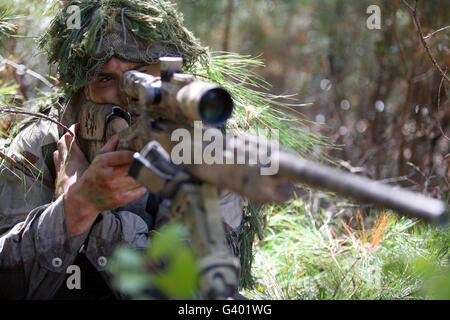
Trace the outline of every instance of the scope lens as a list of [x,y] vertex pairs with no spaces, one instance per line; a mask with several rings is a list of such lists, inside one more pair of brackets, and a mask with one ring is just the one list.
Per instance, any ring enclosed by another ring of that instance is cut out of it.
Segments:
[[230,94],[225,90],[221,88],[213,88],[215,89],[208,90],[203,96],[200,101],[199,107],[200,115],[205,123],[215,126],[220,126],[226,123],[226,122],[231,116],[233,111],[234,105],[233,101]]

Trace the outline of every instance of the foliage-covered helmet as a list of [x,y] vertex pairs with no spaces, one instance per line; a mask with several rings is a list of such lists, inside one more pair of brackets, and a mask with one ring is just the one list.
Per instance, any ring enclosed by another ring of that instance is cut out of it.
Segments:
[[[194,64],[207,54],[207,49],[201,46],[195,37],[184,27],[182,14],[178,12],[172,3],[162,0],[69,0],[64,3],[50,25],[47,32],[39,41],[40,47],[47,53],[49,63],[56,63],[60,81],[67,91],[72,93],[84,86],[101,71],[103,67],[113,56],[126,61],[149,64],[157,62],[160,56],[180,56],[184,58],[186,67]],[[80,23],[79,28],[69,28],[68,22],[75,12],[71,6],[76,6],[80,14]]]

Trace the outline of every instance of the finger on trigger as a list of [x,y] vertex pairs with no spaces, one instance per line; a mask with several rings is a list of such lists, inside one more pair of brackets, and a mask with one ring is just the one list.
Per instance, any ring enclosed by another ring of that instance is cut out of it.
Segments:
[[118,152],[113,152],[104,154],[102,155],[104,164],[110,166],[118,166],[129,165],[133,159],[133,156],[134,152],[130,151],[116,151]]
[[124,178],[119,178],[114,182],[116,183],[115,185],[121,190],[125,190],[123,191],[130,190],[131,190],[142,187],[142,184],[141,184],[132,178],[130,177],[122,177]]
[[143,196],[147,191],[148,190],[144,187],[140,187],[138,188],[126,191],[122,193],[122,196],[127,199],[127,203],[128,203],[137,199]]
[[125,165],[117,166],[113,168],[113,174],[119,177],[125,177],[130,175],[128,174],[130,166],[127,164]]

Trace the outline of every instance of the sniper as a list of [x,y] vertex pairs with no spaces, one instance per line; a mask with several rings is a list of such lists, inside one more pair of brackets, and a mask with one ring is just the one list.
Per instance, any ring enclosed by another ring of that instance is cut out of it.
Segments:
[[[200,72],[207,70],[210,62],[210,53],[183,24],[181,14],[170,1],[136,0],[70,1],[63,2],[46,31],[39,39],[39,47],[47,56],[49,64],[56,66],[59,87],[46,104],[41,106],[39,111],[58,121],[71,130],[67,133],[58,124],[40,119],[24,124],[13,138],[4,154],[21,166],[2,167],[0,178],[0,297],[8,299],[100,299],[104,300],[127,299],[127,295],[114,288],[110,274],[105,271],[105,262],[118,244],[124,244],[137,250],[144,250],[148,243],[149,233],[169,219],[168,202],[151,193],[127,173],[134,153],[126,150],[117,151],[118,138],[116,134],[103,143],[100,151],[90,160],[78,144],[77,135],[80,129],[79,112],[86,103],[94,108],[98,105],[111,104],[127,110],[130,100],[119,91],[119,81],[124,72],[133,70],[157,76],[160,72],[159,57],[183,57],[183,70]],[[223,191],[220,196],[220,212],[230,251],[239,257],[239,237],[243,232],[243,199],[234,193]],[[68,275],[65,270],[72,265],[80,266],[82,277],[89,279],[76,291],[65,286]],[[73,20],[74,6],[80,9],[80,28],[66,25],[69,18]]]

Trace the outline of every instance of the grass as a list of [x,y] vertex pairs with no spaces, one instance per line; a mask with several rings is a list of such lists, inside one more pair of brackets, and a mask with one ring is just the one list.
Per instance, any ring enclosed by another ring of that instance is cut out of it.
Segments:
[[256,245],[253,274],[256,279],[256,286],[251,290],[246,290],[242,293],[252,299],[312,299],[316,300],[335,299],[340,300],[357,299],[450,299],[449,288],[450,273],[448,268],[450,236],[449,228],[441,229],[388,212],[370,212],[366,215],[355,209],[351,218],[345,218],[343,204],[320,210],[313,215],[311,205],[302,199],[298,199],[284,206],[272,206],[267,209],[267,226],[264,240]]

